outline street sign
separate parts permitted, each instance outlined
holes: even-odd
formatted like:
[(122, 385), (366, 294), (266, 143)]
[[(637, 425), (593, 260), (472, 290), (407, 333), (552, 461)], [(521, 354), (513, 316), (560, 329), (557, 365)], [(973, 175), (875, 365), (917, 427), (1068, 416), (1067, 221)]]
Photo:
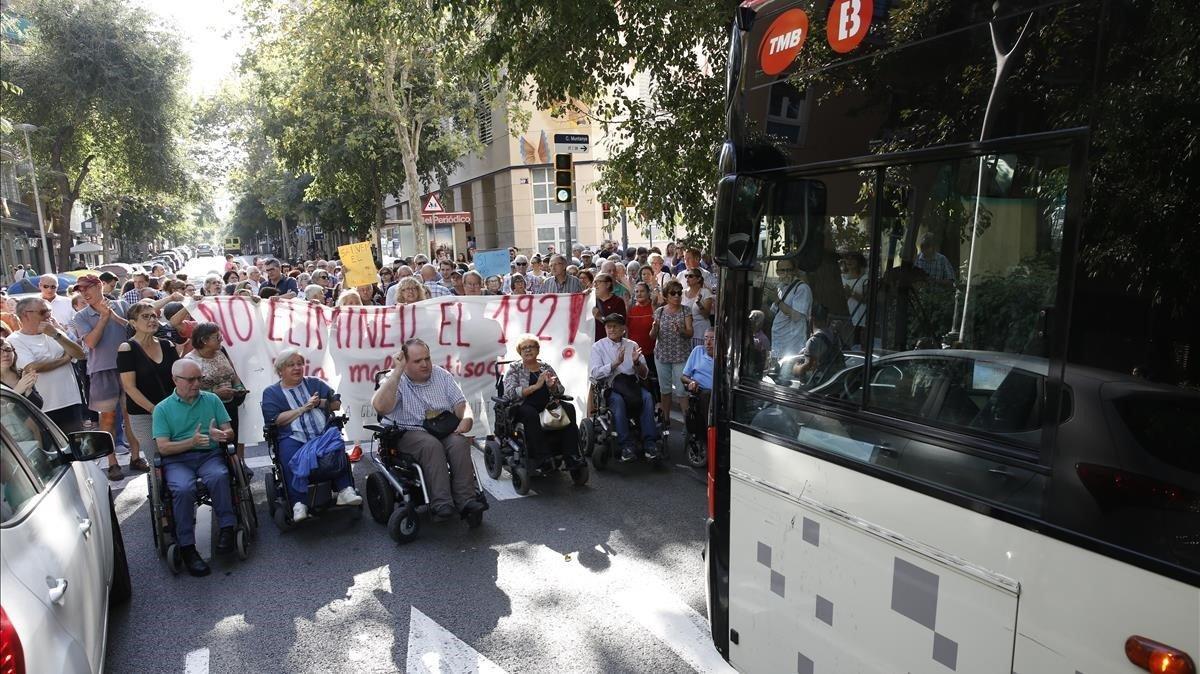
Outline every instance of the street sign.
[(590, 146), (590, 140), (588, 135), (584, 134), (554, 134), (555, 152), (561, 154), (585, 154), (589, 152)]
[(96, 230), (96, 222), (94, 218), (89, 218), (84, 220), (80, 223), (81, 227), (83, 233), (94, 233)]
[(325, 237), (323, 231), (318, 230), (314, 232), (314, 240), (319, 241), (323, 241)]
[(425, 214), (439, 213), (444, 212), (444, 209), (437, 194), (438, 193), (431, 193), (427, 198), (422, 208), (422, 213)]
[(455, 224), (472, 223), (472, 214), (469, 212), (442, 212), (430, 214), (426, 219), (427, 222), (434, 225)]

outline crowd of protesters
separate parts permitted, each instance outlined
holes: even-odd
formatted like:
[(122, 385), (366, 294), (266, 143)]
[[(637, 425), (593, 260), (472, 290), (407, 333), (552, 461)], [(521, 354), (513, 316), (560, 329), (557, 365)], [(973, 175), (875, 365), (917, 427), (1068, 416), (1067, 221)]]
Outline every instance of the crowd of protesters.
[[(216, 394), (225, 405), (236, 430), (238, 406), (246, 395), (239, 375), (220, 345), (217, 325), (196, 322), (183, 307), (183, 299), (222, 295), (297, 298), (329, 306), (410, 304), (430, 297), (595, 292), (595, 338), (605, 338), (604, 317), (616, 314), (626, 318), (629, 338), (638, 343), (651, 369), (670, 373), (659, 378), (664, 405), (687, 399), (678, 376), (694, 347), (701, 344), (715, 312), (715, 266), (697, 250), (673, 243), (658, 247), (623, 248), (613, 241), (594, 247), (574, 246), (570, 255), (509, 250), (510, 272), (483, 278), (466, 255), (439, 250), (431, 258), (422, 254), (380, 265), (375, 283), (349, 287), (339, 261), (316, 258), (293, 263), (272, 257), (236, 258), (227, 254), (221, 273), (195, 278), (156, 267), (151, 273), (135, 273), (123, 283), (112, 273), (82, 276), (61, 295), (57, 276), (40, 277), (37, 294), (18, 299), (4, 296), (0, 311), (0, 374), (5, 384), (34, 401), (65, 431), (95, 428), (113, 433), (120, 453), (129, 453), (128, 470), (145, 472), (156, 453), (149, 412), (173, 391), (172, 365), (185, 357), (200, 366), (202, 389)], [(108, 477), (121, 480), (124, 471), (114, 454), (109, 459)]]

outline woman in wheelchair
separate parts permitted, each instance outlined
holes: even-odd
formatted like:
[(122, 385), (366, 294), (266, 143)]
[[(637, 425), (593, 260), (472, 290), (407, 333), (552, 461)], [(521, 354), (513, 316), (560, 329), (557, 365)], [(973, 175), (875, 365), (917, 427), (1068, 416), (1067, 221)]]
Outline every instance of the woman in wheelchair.
[(510, 409), (516, 420), (523, 424), (525, 441), (531, 471), (539, 470), (555, 454), (563, 456), (569, 470), (583, 463), (578, 453), (579, 437), (574, 404), (562, 404), (561, 408), (565, 411), (571, 422), (564, 427), (556, 430), (543, 430), (539, 416), (551, 400), (563, 396), (566, 390), (553, 368), (548, 364), (539, 360), (540, 344), (536, 337), (529, 335), (520, 338), (515, 348), (523, 360), (510, 364), (504, 378), (504, 399), (521, 402)]
[[(297, 349), (286, 349), (275, 358), (274, 366), (280, 381), (263, 390), (262, 411), (265, 424), (277, 426), (278, 435), (278, 456), (285, 486), (293, 509), (293, 521), (297, 522), (309, 517), (305, 490), (298, 490), (293, 482), (289, 466), (292, 457), (305, 443), (322, 435), (327, 428), (330, 414), (340, 408), (340, 399), (326, 383), (316, 378), (303, 376), (307, 360)], [(348, 460), (342, 462), (337, 474), (331, 480), (335, 491), (337, 505), (359, 505), (362, 499), (354, 488), (354, 480)]]

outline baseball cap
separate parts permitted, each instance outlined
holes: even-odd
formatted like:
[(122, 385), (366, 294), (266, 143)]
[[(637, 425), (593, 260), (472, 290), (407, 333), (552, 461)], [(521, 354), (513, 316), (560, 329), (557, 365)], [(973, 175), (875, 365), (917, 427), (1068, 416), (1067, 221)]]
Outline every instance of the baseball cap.
[(96, 285), (100, 285), (102, 282), (100, 278), (93, 274), (87, 274), (78, 278), (75, 285), (80, 289)]
[(617, 323), (621, 325), (626, 325), (626, 320), (624, 316), (618, 313), (611, 313), (604, 317), (603, 322), (606, 325), (610, 323)]

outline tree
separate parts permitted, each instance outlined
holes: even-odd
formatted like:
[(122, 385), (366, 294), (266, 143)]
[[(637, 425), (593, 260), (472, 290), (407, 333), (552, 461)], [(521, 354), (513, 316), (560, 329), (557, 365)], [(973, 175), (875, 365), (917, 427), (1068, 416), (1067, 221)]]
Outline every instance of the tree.
[(94, 168), (102, 160), (106, 167), (121, 167), (131, 185), (146, 192), (173, 191), (183, 180), (176, 139), (180, 120), (179, 87), (185, 79), (185, 60), (175, 34), (151, 27), (146, 13), (119, 0), (96, 0), (82, 4), (64, 0), (30, 0), (17, 8), (32, 25), (23, 48), (4, 55), (3, 69), (24, 95), (7, 99), (6, 107), (15, 120), (32, 123), (44, 130), (34, 136), (38, 168), (47, 171), (51, 198), (58, 204), (59, 266), (64, 269), (70, 260), (70, 214), (75, 202), (79, 199)]
[(244, 65), (255, 74), (255, 98), (264, 114), (263, 125), (277, 155), (289, 171), (310, 173), (314, 178), (307, 197), (337, 198), (351, 218), (382, 225), (382, 198), (404, 185), (411, 201), (418, 249), (429, 246), (417, 201), (434, 176), (445, 178), (463, 155), (478, 148), (475, 126), (475, 105), (487, 68), (480, 69), (473, 31), (458, 30), (450, 15), (436, 3), (415, 0), (345, 3), (334, 0), (318, 0), (303, 6), (281, 5), (271, 0), (252, 0), (246, 7), (255, 38)]
[(602, 201), (626, 203), (658, 223), (683, 222), (691, 239), (699, 243), (710, 237), (717, 175), (717, 154), (723, 135), (724, 66), (727, 56), (729, 27), (737, 4), (735, 0), (687, 3), (664, 0), (608, 0), (569, 4), (554, 0), (485, 0), (455, 5), (458, 18), (465, 26), (487, 26), (485, 52), (490, 60), (503, 65), (513, 82), (529, 78), (535, 85), (536, 104), (544, 108), (574, 107), (617, 136), (597, 187)]

